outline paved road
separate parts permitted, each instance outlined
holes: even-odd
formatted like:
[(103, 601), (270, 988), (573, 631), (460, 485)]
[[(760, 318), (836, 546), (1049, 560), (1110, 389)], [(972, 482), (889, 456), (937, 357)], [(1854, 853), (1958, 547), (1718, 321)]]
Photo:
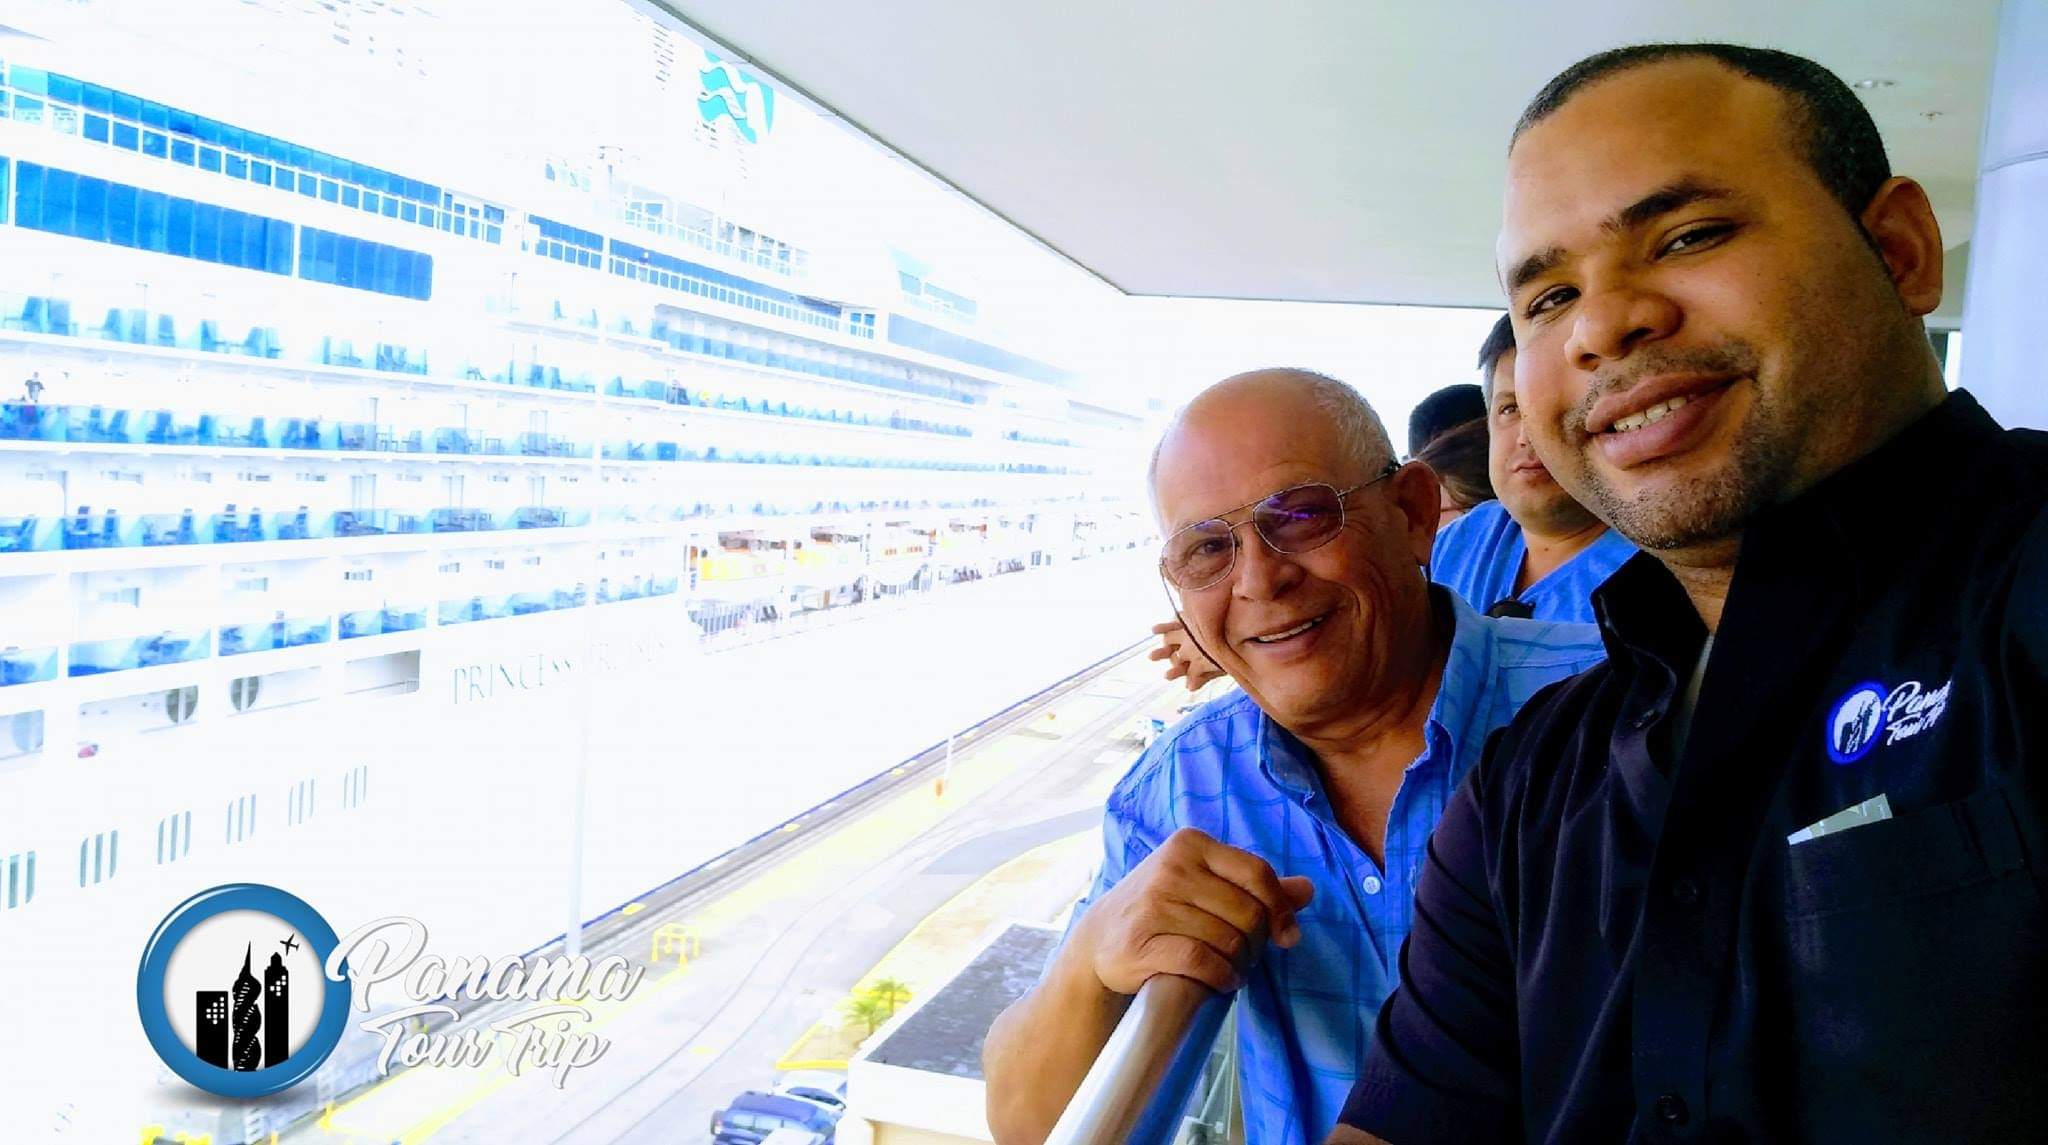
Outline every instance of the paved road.
[[(364, 1141), (489, 1142), (543, 1140), (569, 1145), (704, 1141), (710, 1114), (738, 1091), (772, 1082), (773, 1062), (925, 916), (998, 865), (1044, 842), (1096, 829), (1103, 792), (1136, 750), (1121, 734), (1140, 713), (1171, 712), (1183, 693), (1157, 679), (1155, 666), (1139, 655), (1055, 705), (1060, 720), (1014, 732), (960, 763), (955, 780), (973, 789), (941, 806), (921, 790), (839, 826), (692, 919), (715, 935), (687, 972), (649, 979), (629, 1003), (597, 1018), (612, 1048), (557, 1089), (548, 1074), (512, 1078), (501, 1071), (414, 1070), (336, 1112), (334, 1126)], [(637, 961), (648, 954), (645, 928), (616, 946)], [(315, 1131), (292, 1140), (334, 1141)]]

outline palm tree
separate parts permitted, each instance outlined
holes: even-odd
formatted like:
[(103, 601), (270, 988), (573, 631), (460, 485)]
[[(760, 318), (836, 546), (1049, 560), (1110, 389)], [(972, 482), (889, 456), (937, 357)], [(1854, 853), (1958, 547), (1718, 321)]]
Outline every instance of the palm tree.
[(880, 978), (868, 983), (865, 993), (886, 1002), (888, 1012), (891, 1016), (901, 1004), (908, 1001), (912, 996), (912, 992), (908, 985), (899, 979), (891, 978)]
[(867, 1034), (872, 1035), (879, 1026), (888, 1019), (892, 1011), (886, 1001), (872, 994), (859, 994), (848, 998), (842, 1005), (844, 1012), (851, 1020), (864, 1026)]

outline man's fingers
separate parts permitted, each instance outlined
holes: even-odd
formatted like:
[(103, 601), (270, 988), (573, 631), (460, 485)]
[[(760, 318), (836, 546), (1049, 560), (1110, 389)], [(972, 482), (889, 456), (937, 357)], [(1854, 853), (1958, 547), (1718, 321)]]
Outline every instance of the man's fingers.
[(1140, 961), (1143, 966), (1158, 973), (1172, 974), (1196, 980), (1219, 992), (1229, 992), (1238, 986), (1238, 977), (1232, 964), (1214, 949), (1206, 944), (1182, 935), (1161, 934), (1149, 941), (1141, 954)]
[(1148, 654), (1148, 659), (1155, 660), (1166, 659), (1175, 655), (1176, 649), (1170, 646), (1164, 646), (1151, 650)]
[(1275, 915), (1263, 902), (1249, 891), (1226, 878), (1204, 871), (1191, 882), (1176, 887), (1173, 892), (1180, 901), (1193, 908), (1204, 911), (1221, 919), (1238, 932), (1250, 934), (1258, 930), (1262, 922), (1270, 924)]
[(1244, 931), (1227, 920), (1191, 903), (1180, 901), (1166, 901), (1158, 905), (1160, 924), (1166, 932), (1182, 934), (1200, 941), (1234, 964), (1250, 943)]
[[(1312, 881), (1304, 876), (1284, 876), (1279, 880), (1283, 893), (1288, 895), (1294, 912), (1297, 913), (1312, 901), (1315, 891)], [(1299, 923), (1291, 917), (1284, 931), (1274, 934), (1275, 940), (1284, 947), (1292, 947), (1300, 940), (1301, 934)]]
[(1304, 876), (1283, 876), (1278, 880), (1283, 891), (1288, 895), (1293, 906), (1297, 910), (1307, 905), (1312, 901), (1315, 891), (1312, 881)]
[(1163, 636), (1183, 629), (1183, 625), (1177, 620), (1169, 620), (1152, 625), (1150, 631), (1154, 634)]
[(1203, 850), (1203, 862), (1216, 874), (1255, 898), (1266, 911), (1274, 936), (1293, 925), (1294, 901), (1281, 886), (1279, 879), (1269, 864), (1257, 856), (1237, 848), (1219, 844)]

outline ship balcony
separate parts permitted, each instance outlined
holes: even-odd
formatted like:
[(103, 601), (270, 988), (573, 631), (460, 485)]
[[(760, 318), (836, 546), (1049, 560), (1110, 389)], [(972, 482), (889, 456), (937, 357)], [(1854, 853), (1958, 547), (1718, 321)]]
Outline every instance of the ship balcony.
[(212, 651), (211, 631), (203, 629), (168, 630), (153, 634), (77, 642), (71, 645), (69, 676), (76, 677), (199, 660), (209, 657)]
[[(597, 384), (586, 370), (566, 377), (559, 366), (528, 363), (508, 362), (504, 367), (493, 371), (488, 380), (498, 384), (575, 393), (593, 394), (597, 392)], [(464, 373), (469, 380), (484, 381), (482, 368), (472, 363), (466, 367)]]
[(492, 531), (499, 527), (493, 512), (483, 509), (445, 507), (430, 511), (428, 517), (431, 533)]
[(590, 524), (590, 510), (548, 506), (521, 506), (511, 511), (509, 527), (519, 529), (570, 527), (579, 527)]
[(700, 388), (694, 389), (675, 383), (652, 380), (630, 383), (615, 377), (608, 385), (606, 392), (610, 396), (660, 402), (664, 404), (719, 411), (770, 416), (856, 427), (895, 429), (958, 437), (972, 437), (972, 427), (961, 424), (910, 417), (897, 413), (882, 416), (840, 407), (808, 406), (802, 403), (732, 395)]
[(212, 518), (212, 541), (217, 544), (316, 539), (332, 536), (335, 514), (331, 512), (315, 512), (302, 505), (295, 511), (267, 514), (259, 507), (251, 507), (245, 516), (232, 504)]
[(604, 604), (675, 594), (679, 589), (680, 581), (677, 576), (648, 575), (635, 573), (615, 580), (609, 577), (600, 577), (597, 587), (596, 602)]
[(28, 649), (10, 648), (0, 649), (0, 687), (43, 682), (57, 678), (58, 649), (54, 647)]
[(62, 442), (67, 440), (69, 409), (64, 406), (16, 402), (0, 403), (0, 439)]
[(338, 619), (338, 638), (344, 640), (417, 630), (427, 626), (427, 609), (423, 606), (387, 606), (380, 608), (343, 612)]
[(464, 598), (446, 599), (438, 603), (438, 624), (448, 626), (500, 618), (512, 615), (512, 594), (506, 593), (474, 594)]
[(58, 518), (29, 515), (0, 515), (0, 553), (11, 552), (49, 551), (63, 548), (63, 535)]
[(422, 514), (388, 510), (355, 509), (336, 511), (333, 515), (333, 537), (344, 537), (430, 533), (435, 531), (428, 517)]
[(945, 386), (891, 375), (806, 355), (786, 353), (771, 347), (748, 345), (657, 325), (652, 336), (678, 351), (750, 365), (782, 370), (968, 404), (978, 404), (986, 400), (979, 395), (958, 391)]
[(327, 642), (331, 638), (332, 620), (325, 616), (284, 618), (235, 624), (223, 624), (219, 631), (219, 655), (223, 657), (253, 652), (267, 651)]

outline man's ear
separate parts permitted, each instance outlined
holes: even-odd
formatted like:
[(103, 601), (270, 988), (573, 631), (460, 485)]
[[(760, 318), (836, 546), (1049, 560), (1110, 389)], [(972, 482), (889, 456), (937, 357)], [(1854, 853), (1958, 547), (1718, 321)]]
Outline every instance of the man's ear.
[(1411, 461), (1404, 465), (1389, 479), (1392, 499), (1404, 516), (1409, 545), (1418, 565), (1428, 565), (1440, 516), (1440, 480), (1425, 462)]
[(1924, 189), (1913, 179), (1895, 176), (1881, 185), (1858, 220), (1875, 245), (1908, 312), (1919, 318), (1933, 311), (1941, 301), (1943, 289), (1943, 248), (1939, 225)]

